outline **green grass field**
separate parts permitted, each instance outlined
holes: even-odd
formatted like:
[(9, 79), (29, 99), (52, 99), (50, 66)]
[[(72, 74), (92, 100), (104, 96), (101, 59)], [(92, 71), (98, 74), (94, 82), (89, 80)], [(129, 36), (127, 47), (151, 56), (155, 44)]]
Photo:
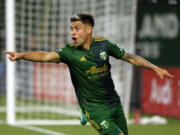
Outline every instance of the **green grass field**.
[[(164, 125), (154, 125), (150, 124), (146, 125), (140, 125), (134, 124), (128, 125), (129, 131), (129, 135), (180, 135), (180, 119), (171, 118), (167, 118), (168, 122), (168, 124)], [(38, 125), (34, 126), (33, 124), (33, 127), (44, 130), (47, 130), (58, 133), (60, 133), (56, 135), (61, 135), (62, 133), (66, 135), (98, 135), (98, 133), (90, 126), (71, 125), (66, 126), (58, 125)], [(25, 128), (29, 126), (22, 127), (14, 126), (10, 126), (6, 124), (0, 124), (0, 135), (45, 135), (45, 133), (43, 133), (36, 131), (25, 129)], [(53, 133), (49, 133), (49, 135), (51, 134), (53, 135)]]
[[(43, 125), (23, 126), (10, 126), (6, 124), (5, 123), (6, 114), (1, 112), (0, 113), (0, 122), (4, 122), (2, 123), (0, 123), (0, 135), (98, 135), (98, 134), (91, 126), (71, 125), (61, 126), (63, 125)], [(129, 131), (129, 135), (180, 135), (180, 119), (174, 118), (167, 118), (168, 123), (165, 125), (151, 125), (153, 124), (144, 125), (132, 124), (128, 125)], [(0, 98), (1, 99), (0, 106), (6, 105), (5, 104), (5, 100), (2, 100), (2, 98)], [(133, 113), (130, 113), (130, 117), (132, 120), (133, 114)], [(152, 116), (150, 115), (141, 115), (144, 116)], [(51, 133), (44, 133), (44, 131), (49, 132)], [(27, 128), (31, 128), (32, 129), (27, 129)]]

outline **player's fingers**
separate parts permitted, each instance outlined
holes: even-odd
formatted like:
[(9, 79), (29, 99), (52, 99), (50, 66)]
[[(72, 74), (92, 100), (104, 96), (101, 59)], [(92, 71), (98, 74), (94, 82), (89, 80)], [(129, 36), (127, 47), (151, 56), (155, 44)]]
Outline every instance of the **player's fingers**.
[(167, 71), (166, 70), (165, 74), (172, 83), (172, 77), (173, 79), (174, 75), (172, 75)]
[(171, 83), (173, 81), (172, 77), (167, 76), (169, 77), (168, 78), (170, 81)]
[(159, 72), (157, 73), (161, 80), (164, 78), (164, 73), (163, 72)]
[(158, 73), (158, 77), (159, 75), (160, 79), (163, 79), (163, 77), (164, 79), (163, 74)]
[(4, 51), (3, 54), (10, 54), (12, 53), (8, 51)]
[(168, 72), (166, 70), (165, 75), (167, 75), (167, 77), (172, 78), (175, 76), (173, 75), (172, 75)]
[(15, 54), (13, 52), (5, 51), (4, 50), (3, 54), (7, 54), (11, 55)]
[(175, 77), (166, 70), (165, 71), (165, 75), (170, 78), (171, 78)]
[(7, 51), (3, 51), (3, 54), (7, 54), (8, 52)]
[(9, 57), (8, 57), (11, 61), (15, 59), (14, 57), (10, 55)]
[(168, 75), (171, 79), (172, 78), (175, 76), (168, 73)]
[(8, 59), (10, 59), (10, 61), (15, 61), (15, 58), (12, 57)]
[(9, 57), (9, 60), (12, 61), (12, 57)]
[(172, 80), (174, 76), (170, 74), (169, 73), (168, 78), (172, 83)]
[(10, 59), (8, 60), (12, 60), (12, 57), (11, 56), (7, 57)]

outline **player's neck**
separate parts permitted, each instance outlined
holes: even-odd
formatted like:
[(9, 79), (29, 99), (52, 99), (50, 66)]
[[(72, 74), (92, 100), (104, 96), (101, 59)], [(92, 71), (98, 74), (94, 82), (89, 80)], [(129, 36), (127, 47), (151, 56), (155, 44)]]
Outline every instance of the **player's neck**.
[(92, 41), (92, 35), (91, 35), (89, 36), (88, 37), (88, 38), (85, 43), (84, 43), (82, 47), (84, 48), (82, 49), (88, 50), (89, 52)]

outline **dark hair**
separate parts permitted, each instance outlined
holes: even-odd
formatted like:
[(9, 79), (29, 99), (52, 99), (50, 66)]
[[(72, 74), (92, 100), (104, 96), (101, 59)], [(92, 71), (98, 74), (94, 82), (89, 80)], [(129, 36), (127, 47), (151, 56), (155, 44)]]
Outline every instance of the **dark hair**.
[(71, 22), (80, 21), (82, 21), (83, 24), (88, 24), (92, 26), (93, 28), (94, 24), (94, 18), (91, 14), (83, 13), (79, 13), (74, 15), (71, 17)]

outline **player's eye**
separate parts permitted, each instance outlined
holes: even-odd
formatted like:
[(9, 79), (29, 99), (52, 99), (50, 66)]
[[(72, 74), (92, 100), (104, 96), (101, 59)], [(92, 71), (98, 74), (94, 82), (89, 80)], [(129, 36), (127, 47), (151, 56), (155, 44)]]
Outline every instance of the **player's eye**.
[(76, 29), (78, 32), (79, 28), (78, 27), (74, 29)]

